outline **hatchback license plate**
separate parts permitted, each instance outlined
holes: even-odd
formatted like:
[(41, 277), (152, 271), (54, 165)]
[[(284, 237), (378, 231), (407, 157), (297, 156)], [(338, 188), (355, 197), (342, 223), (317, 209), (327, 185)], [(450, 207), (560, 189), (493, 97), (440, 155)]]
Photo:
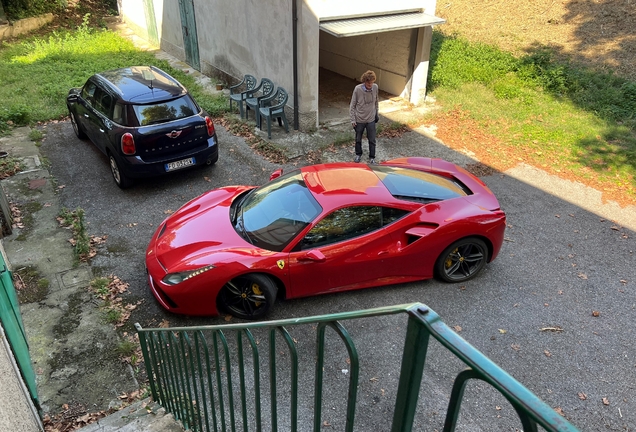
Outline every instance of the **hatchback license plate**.
[(189, 158), (185, 159), (165, 164), (165, 168), (166, 172), (177, 170), (183, 168), (194, 165), (195, 163), (195, 158)]

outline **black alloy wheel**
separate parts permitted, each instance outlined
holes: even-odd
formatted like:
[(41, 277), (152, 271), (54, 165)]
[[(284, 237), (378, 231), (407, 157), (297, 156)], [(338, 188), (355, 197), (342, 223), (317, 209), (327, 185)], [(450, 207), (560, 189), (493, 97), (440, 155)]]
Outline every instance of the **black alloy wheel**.
[(463, 239), (459, 240), (450, 245), (440, 256), (435, 265), (435, 271), (437, 276), (444, 281), (453, 283), (466, 281), (476, 276), (482, 270), (486, 263), (488, 254), (488, 249), (485, 243), (480, 239), (473, 237)]
[(80, 126), (77, 121), (74, 113), (69, 109), (70, 118), (73, 128), (73, 129), (76, 135), (79, 139), (83, 140), (87, 138), (87, 136)]
[(249, 320), (259, 319), (265, 316), (271, 308), (276, 300), (277, 288), (276, 284), (267, 276), (260, 274), (248, 274), (234, 279), (226, 283), (219, 294), (218, 301), (218, 305), (220, 309), (236, 317)]
[(109, 161), (112, 175), (117, 185), (122, 189), (126, 189), (132, 185), (132, 180), (127, 177), (121, 170), (119, 165), (116, 159), (113, 155), (109, 153)]

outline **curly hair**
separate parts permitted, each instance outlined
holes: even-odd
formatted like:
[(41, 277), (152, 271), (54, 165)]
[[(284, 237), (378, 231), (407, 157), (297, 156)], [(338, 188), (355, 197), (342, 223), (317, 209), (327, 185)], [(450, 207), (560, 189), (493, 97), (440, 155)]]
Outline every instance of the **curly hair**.
[(373, 71), (369, 70), (368, 70), (361, 76), (360, 81), (363, 82), (375, 82), (376, 80), (376, 75)]

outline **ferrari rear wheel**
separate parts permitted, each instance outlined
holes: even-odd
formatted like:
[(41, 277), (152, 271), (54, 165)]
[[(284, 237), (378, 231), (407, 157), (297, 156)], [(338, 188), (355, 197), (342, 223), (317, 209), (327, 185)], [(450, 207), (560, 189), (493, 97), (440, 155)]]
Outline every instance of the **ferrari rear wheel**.
[(475, 237), (471, 237), (456, 241), (447, 248), (438, 258), (435, 266), (435, 270), (438, 277), (444, 281), (453, 283), (466, 281), (476, 276), (482, 269), (486, 263), (488, 252), (486, 244), (481, 240)]
[(276, 284), (267, 276), (260, 274), (248, 274), (234, 279), (226, 283), (219, 294), (218, 301), (219, 308), (232, 315), (244, 319), (252, 320), (264, 317), (271, 308), (276, 300), (277, 288)]

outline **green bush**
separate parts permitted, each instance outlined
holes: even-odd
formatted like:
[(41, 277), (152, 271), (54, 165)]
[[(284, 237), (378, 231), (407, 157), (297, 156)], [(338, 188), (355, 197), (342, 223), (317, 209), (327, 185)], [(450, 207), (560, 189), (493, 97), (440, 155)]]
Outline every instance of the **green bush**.
[(11, 20), (15, 20), (35, 16), (46, 13), (58, 13), (64, 10), (67, 6), (67, 0), (1, 0), (7, 17)]

